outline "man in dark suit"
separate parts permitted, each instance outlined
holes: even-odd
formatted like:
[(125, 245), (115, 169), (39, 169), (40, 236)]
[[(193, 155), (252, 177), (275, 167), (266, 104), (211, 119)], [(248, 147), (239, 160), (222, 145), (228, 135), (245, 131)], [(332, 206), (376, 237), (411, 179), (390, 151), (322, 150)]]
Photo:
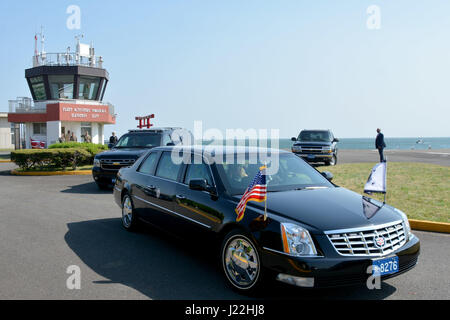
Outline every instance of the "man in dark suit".
[(115, 134), (115, 132), (112, 132), (112, 135), (109, 140), (109, 143), (113, 145), (117, 144), (118, 140), (118, 138)]
[(381, 132), (381, 129), (378, 128), (377, 131), (378, 134), (377, 135), (375, 143), (376, 149), (378, 150), (380, 157), (380, 162), (384, 162), (385, 161), (383, 153), (383, 151), (386, 146), (386, 145), (384, 141), (384, 136)]

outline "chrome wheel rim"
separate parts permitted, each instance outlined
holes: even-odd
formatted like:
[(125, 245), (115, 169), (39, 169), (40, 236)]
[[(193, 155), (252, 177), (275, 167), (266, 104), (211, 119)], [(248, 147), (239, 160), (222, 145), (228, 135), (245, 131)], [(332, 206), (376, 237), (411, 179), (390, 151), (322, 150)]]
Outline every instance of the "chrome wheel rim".
[(239, 237), (230, 239), (224, 249), (223, 258), (225, 273), (232, 284), (241, 289), (247, 289), (253, 286), (258, 278), (260, 269), (259, 258), (256, 250), (249, 240), (240, 236)]
[(130, 198), (128, 197), (130, 196), (126, 196), (124, 199), (122, 209), (122, 218), (123, 224), (126, 228), (130, 227), (132, 220), (132, 212), (133, 210)]

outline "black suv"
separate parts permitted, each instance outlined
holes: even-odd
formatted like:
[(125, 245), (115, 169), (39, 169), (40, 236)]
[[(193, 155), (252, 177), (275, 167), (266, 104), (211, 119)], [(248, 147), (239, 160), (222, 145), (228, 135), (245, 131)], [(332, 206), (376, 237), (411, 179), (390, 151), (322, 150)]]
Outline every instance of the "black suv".
[(93, 177), (95, 181), (100, 189), (105, 189), (111, 186), (115, 183), (116, 175), (120, 168), (131, 166), (142, 154), (146, 153), (149, 149), (160, 146), (169, 146), (178, 144), (182, 141), (173, 141), (172, 134), (175, 130), (185, 130), (180, 128), (153, 128), (155, 129), (135, 130), (131, 130), (120, 138), (118, 142), (109, 150), (96, 155), (94, 159), (94, 165), (92, 171)]
[(329, 130), (302, 130), (297, 138), (291, 138), (295, 142), (292, 148), (292, 152), (309, 162), (323, 162), (327, 165), (336, 165), (337, 161), (337, 155), (338, 151), (337, 144), (340, 141), (334, 137), (333, 133)]

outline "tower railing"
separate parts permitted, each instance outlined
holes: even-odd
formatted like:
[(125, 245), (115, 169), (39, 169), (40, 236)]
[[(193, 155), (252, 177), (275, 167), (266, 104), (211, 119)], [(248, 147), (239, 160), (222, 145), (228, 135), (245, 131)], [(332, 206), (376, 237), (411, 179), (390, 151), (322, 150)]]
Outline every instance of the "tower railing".
[(103, 68), (103, 59), (101, 56), (97, 57), (95, 55), (91, 56), (83, 56), (78, 53), (65, 52), (63, 53), (39, 53), (33, 57), (32, 63), (33, 67), (46, 66), (81, 66), (99, 68)]

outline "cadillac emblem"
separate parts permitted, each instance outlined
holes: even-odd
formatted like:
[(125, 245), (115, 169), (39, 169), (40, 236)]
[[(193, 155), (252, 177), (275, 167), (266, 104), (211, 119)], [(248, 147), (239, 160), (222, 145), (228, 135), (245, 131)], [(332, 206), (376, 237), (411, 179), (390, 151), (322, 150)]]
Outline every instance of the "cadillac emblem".
[(378, 236), (374, 238), (374, 243), (377, 248), (383, 248), (385, 245), (385, 238), (382, 236)]

